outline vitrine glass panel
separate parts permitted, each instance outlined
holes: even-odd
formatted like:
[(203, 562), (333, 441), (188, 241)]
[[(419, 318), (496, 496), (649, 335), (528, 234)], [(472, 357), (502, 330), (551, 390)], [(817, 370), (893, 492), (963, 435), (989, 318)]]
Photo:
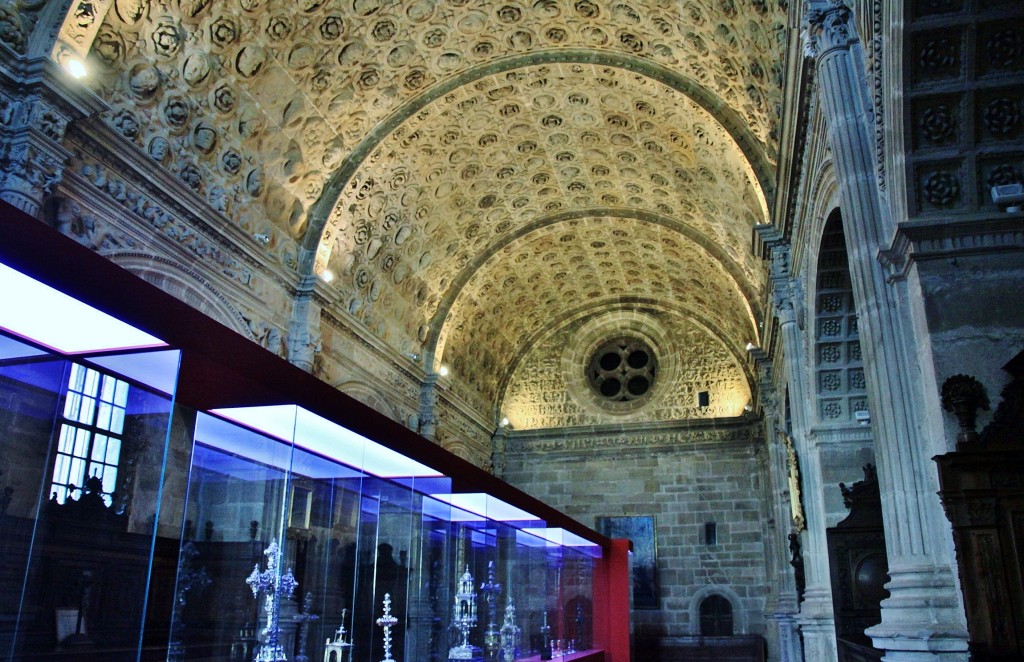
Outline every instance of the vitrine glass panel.
[[(143, 640), (170, 427), (173, 397), (165, 391), (175, 383), (179, 353), (165, 349), (157, 359), (144, 353), (108, 354), (99, 360), (86, 355), (70, 359), (0, 331), (0, 455), (4, 469), (0, 475), (0, 518), (4, 532), (0, 611), (0, 654), (5, 659), (62, 659), (74, 648), (87, 649), (104, 660), (136, 660)], [(147, 370), (121, 370), (125, 365), (145, 366)], [(73, 326), (78, 322), (73, 316), (64, 322)], [(158, 609), (149, 618), (160, 621)]]

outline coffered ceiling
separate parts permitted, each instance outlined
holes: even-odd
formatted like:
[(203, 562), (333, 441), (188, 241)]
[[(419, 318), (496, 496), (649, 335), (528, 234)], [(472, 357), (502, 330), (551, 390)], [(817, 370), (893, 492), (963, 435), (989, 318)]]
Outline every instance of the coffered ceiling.
[(428, 370), (446, 364), (485, 402), (496, 406), (522, 344), (555, 332), (561, 320), (634, 298), (667, 304), (718, 336), (736, 356), (758, 333), (757, 295), (765, 283), (750, 247), (752, 226), (765, 222), (774, 179), (786, 7), (777, 0), (553, 0), (485, 2), (446, 0), (382, 1), (114, 0), (91, 50), (91, 87), (112, 106), (106, 120), (249, 233), (270, 234), (266, 256), (296, 271), (328, 279), (329, 304), (345, 310), (397, 350), (419, 356)]

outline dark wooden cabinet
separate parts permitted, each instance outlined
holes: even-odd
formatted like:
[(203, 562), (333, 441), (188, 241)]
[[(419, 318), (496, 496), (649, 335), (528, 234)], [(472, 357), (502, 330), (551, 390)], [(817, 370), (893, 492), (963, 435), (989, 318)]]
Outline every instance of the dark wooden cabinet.
[(982, 449), (946, 453), (937, 457), (941, 484), (940, 495), (952, 526), (960, 577), (968, 623), (973, 662), (1024, 659), (1024, 592), (1021, 585), (1024, 572), (1024, 450)]
[(1022, 352), (1005, 367), (1015, 378), (1003, 391), (1001, 401), (990, 424), (978, 435), (973, 432), (973, 419), (958, 416), (964, 430), (956, 451), (935, 457), (940, 479), (940, 497), (952, 528), (969, 632), (972, 662), (1024, 660), (1024, 505), (1024, 356)]
[(850, 509), (849, 515), (834, 527), (827, 529), (827, 538), (839, 662), (857, 662), (881, 659), (882, 651), (875, 649), (865, 630), (881, 621), (881, 601), (889, 594), (883, 587), (889, 578), (878, 482), (874, 467), (869, 464), (864, 467), (865, 478), (849, 487), (840, 483), (845, 505)]

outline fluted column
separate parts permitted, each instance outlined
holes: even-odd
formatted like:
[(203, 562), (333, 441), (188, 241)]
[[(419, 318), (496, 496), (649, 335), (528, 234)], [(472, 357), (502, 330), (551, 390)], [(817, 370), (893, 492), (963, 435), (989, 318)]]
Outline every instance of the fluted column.
[(864, 58), (848, 8), (840, 4), (811, 3), (807, 16), (810, 53), (816, 58), (816, 78), (820, 107), (825, 116), (833, 161), (837, 173), (852, 285), (858, 318), (884, 518), (890, 580), (886, 587), (891, 595), (882, 604), (882, 623), (868, 630), (876, 646), (886, 651), (885, 660), (967, 659), (966, 627), (957, 587), (950, 535), (937, 494), (937, 473), (930, 457), (935, 454), (933, 443), (924, 433), (921, 379), (916, 378), (920, 358), (907, 349), (916, 346), (907, 314), (905, 284), (888, 285), (877, 258), (878, 250), (890, 244), (895, 227), (880, 205), (874, 164), (874, 143), (864, 74)]
[(784, 409), (777, 397), (771, 375), (772, 363), (767, 361), (760, 365), (759, 401), (763, 410), (768, 451), (768, 507), (772, 509), (771, 517), (775, 523), (768, 541), (774, 551), (769, 556), (774, 567), (769, 567), (769, 571), (775, 578), (775, 602), (768, 605), (767, 616), (775, 622), (778, 634), (779, 662), (803, 662), (796, 618), (799, 608), (793, 570), (789, 562), (788, 546), (788, 536), (793, 527), (789, 501), (787, 453), (779, 431), (784, 423)]
[[(806, 585), (803, 602), (796, 620), (803, 633), (805, 659), (824, 662), (833, 661), (838, 658), (828, 556), (823, 482), (819, 450), (809, 437), (807, 409), (812, 405), (814, 396), (808, 387), (805, 367), (805, 354), (801, 345), (801, 335), (787, 281), (775, 278), (775, 310), (785, 353), (786, 373), (791, 409), (792, 436), (799, 463), (806, 528), (802, 536), (802, 545)], [(786, 264), (781, 260), (776, 260), (776, 264)]]

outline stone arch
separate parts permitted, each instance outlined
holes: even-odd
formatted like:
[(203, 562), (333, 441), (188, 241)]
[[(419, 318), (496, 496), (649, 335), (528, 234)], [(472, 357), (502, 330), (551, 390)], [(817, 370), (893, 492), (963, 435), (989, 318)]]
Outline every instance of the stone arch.
[(390, 402), (387, 397), (367, 383), (359, 381), (348, 381), (332, 385), (338, 390), (367, 406), (395, 421), (404, 422), (401, 415)]
[(689, 635), (700, 636), (700, 607), (705, 598), (714, 595), (720, 596), (726, 599), (732, 607), (733, 621), (733, 635), (747, 634), (748, 630), (748, 616), (743, 606), (742, 601), (738, 594), (726, 584), (711, 584), (698, 589), (691, 597), (688, 609), (689, 619)]
[(812, 355), (816, 409), (814, 419), (821, 424), (855, 424), (857, 412), (867, 412), (867, 400), (864, 368), (845, 238), (842, 215), (839, 209), (834, 209), (828, 216), (818, 240), (812, 304), (813, 330), (808, 334), (814, 344)]
[(675, 301), (656, 300), (648, 297), (619, 297), (614, 299), (613, 305), (608, 307), (610, 302), (603, 299), (589, 302), (558, 316), (554, 317), (544, 326), (522, 341), (520, 348), (508, 361), (508, 368), (500, 383), (494, 409), (491, 414), (500, 419), (502, 402), (504, 402), (509, 384), (519, 365), (532, 347), (544, 338), (566, 324), (579, 319), (592, 316), (599, 310), (605, 313), (626, 309), (632, 310), (664, 312), (684, 316), (710, 336), (721, 340), (731, 355), (742, 367), (750, 392), (755, 392), (756, 381), (743, 351), (727, 340), (728, 336), (714, 321), (699, 311)]
[(718, 261), (733, 280), (734, 284), (745, 300), (752, 320), (755, 325), (761, 321), (761, 314), (754, 304), (758, 298), (753, 288), (743, 275), (741, 267), (707, 236), (685, 224), (666, 216), (641, 210), (601, 208), (561, 212), (538, 218), (520, 228), (514, 233), (489, 246), (464, 267), (449, 287), (430, 322), (429, 334), (424, 349), (425, 365), (432, 365), (443, 328), (449, 313), (466, 285), (477, 271), (490, 259), (504, 248), (534, 232), (561, 223), (577, 219), (598, 216), (637, 220), (662, 226), (677, 232), (707, 252)]
[(760, 190), (761, 203), (766, 210), (774, 196), (771, 159), (743, 118), (717, 95), (693, 80), (673, 70), (640, 57), (588, 49), (562, 49), (537, 52), (477, 66), (432, 87), (408, 102), (384, 120), (360, 143), (351, 151), (325, 184), (320, 197), (309, 209), (307, 228), (302, 241), (302, 258), (299, 269), (301, 275), (313, 274), (315, 257), (330, 215), (346, 186), (365, 160), (382, 141), (408, 119), (447, 93), (487, 76), (539, 64), (597, 64), (626, 70), (655, 80), (685, 95), (713, 116), (732, 138), (749, 166)]
[(233, 305), (224, 294), (198, 272), (178, 262), (158, 256), (133, 252), (118, 252), (103, 255), (130, 272), (173, 296), (251, 340), (258, 341), (254, 330), (238, 308)]

